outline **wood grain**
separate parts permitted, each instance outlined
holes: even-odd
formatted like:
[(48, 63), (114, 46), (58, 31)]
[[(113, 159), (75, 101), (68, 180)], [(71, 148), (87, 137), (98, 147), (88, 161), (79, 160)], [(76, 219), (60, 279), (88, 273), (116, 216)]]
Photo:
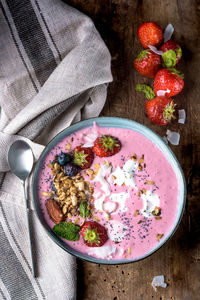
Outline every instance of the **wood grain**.
[[(152, 80), (145, 79), (133, 69), (133, 58), (142, 50), (136, 34), (138, 26), (145, 21), (153, 21), (157, 23), (163, 28), (169, 23), (173, 24), (175, 28), (174, 38), (183, 48), (183, 58), (178, 68), (185, 73), (185, 86), (183, 92), (174, 98), (178, 108), (186, 110), (187, 120), (185, 125), (177, 124), (177, 121), (167, 127), (168, 129), (180, 132), (181, 136), (180, 145), (171, 147), (180, 162), (185, 174), (188, 192), (186, 209), (181, 224), (172, 239), (153, 255), (142, 261), (126, 265), (112, 266), (97, 265), (82, 261), (78, 261), (78, 300), (85, 300), (147, 300), (151, 299), (170, 300), (200, 300), (200, 184), (200, 66), (200, 40), (199, 36), (200, 20), (200, 1), (190, 0), (142, 0), (120, 0), (70, 0), (65, 2), (75, 7), (91, 17), (110, 51), (112, 56), (112, 65), (113, 81), (109, 86), (107, 102), (101, 115), (108, 116), (118, 116), (132, 119), (144, 124), (162, 136), (166, 133), (166, 127), (159, 127), (150, 123), (144, 112), (144, 96), (135, 93), (135, 84), (140, 83), (148, 83), (152, 84)], [(166, 289), (159, 288), (156, 293), (151, 286), (152, 277), (163, 273), (168, 285)]]

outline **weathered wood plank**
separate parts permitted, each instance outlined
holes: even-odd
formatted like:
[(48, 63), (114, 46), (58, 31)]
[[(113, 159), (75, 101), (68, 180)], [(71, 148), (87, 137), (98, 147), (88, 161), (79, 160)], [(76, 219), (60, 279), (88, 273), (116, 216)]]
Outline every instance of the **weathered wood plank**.
[[(138, 27), (142, 22), (151, 20), (157, 22), (163, 29), (169, 23), (173, 24), (175, 28), (174, 38), (183, 48), (183, 58), (179, 67), (185, 74), (185, 87), (183, 92), (174, 98), (178, 108), (185, 108), (187, 115), (186, 125), (177, 124), (176, 120), (168, 129), (179, 131), (182, 136), (179, 147), (171, 146), (182, 166), (186, 177), (188, 191), (186, 211), (178, 230), (171, 240), (157, 252), (145, 260), (132, 264), (116, 266), (102, 266), (80, 261), (78, 263), (78, 299), (85, 300), (126, 300), (150, 299), (175, 300), (195, 300), (200, 299), (200, 204), (199, 196), (200, 190), (200, 93), (199, 85), (200, 71), (200, 40), (199, 36), (200, 20), (200, 1), (190, 0), (150, 0), (125, 0), (87, 0), (71, 0), (66, 2), (87, 14), (92, 18), (96, 26), (106, 43), (112, 55), (112, 69), (114, 81), (109, 87), (108, 100), (101, 115), (126, 117), (141, 122), (163, 136), (167, 128), (153, 125), (146, 117), (144, 111), (144, 96), (135, 93), (135, 85), (140, 82), (152, 84), (152, 80), (145, 79), (133, 70), (133, 59), (141, 49), (136, 33)], [(157, 293), (151, 287), (152, 277), (163, 273), (169, 286), (165, 289), (159, 289)]]

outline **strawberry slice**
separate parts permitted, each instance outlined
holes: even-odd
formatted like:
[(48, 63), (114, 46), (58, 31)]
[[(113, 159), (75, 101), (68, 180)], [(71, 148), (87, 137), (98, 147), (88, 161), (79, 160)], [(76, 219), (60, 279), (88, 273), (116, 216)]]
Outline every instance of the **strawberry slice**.
[(94, 159), (94, 154), (92, 150), (92, 148), (86, 147), (77, 146), (74, 150), (73, 152), (74, 158), (74, 163), (80, 167), (80, 169), (87, 169), (91, 166)]
[(106, 231), (105, 227), (98, 223), (94, 221), (87, 221), (82, 226), (80, 231), (80, 235), (81, 235), (83, 239), (85, 244), (90, 247), (99, 247), (103, 245), (108, 239), (107, 231)]
[(121, 148), (121, 143), (118, 138), (108, 135), (104, 135), (102, 136), (97, 138), (94, 143), (93, 150), (96, 154), (97, 156), (101, 157), (105, 157), (112, 156), (119, 152)]

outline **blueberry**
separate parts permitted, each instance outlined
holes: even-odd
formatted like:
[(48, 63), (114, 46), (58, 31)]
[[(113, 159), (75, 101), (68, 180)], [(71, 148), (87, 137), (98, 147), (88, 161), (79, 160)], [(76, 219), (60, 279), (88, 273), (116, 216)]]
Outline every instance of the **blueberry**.
[(68, 163), (64, 166), (64, 171), (67, 176), (71, 177), (76, 176), (79, 172), (80, 171), (79, 166), (73, 163), (70, 162)]
[(57, 162), (62, 166), (66, 165), (66, 164), (72, 160), (72, 158), (70, 154), (65, 153), (61, 152), (57, 157)]

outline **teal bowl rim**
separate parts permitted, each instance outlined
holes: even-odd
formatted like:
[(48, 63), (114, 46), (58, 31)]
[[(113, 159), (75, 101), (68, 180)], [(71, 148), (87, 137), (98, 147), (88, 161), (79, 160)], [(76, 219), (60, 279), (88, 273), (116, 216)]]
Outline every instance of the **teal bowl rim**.
[[(65, 251), (80, 259), (90, 262), (99, 264), (112, 265), (126, 264), (139, 261), (148, 257), (157, 251), (173, 236), (177, 229), (181, 221), (184, 212), (186, 201), (186, 184), (184, 174), (180, 165), (175, 155), (171, 149), (158, 134), (153, 131), (144, 125), (132, 120), (126, 118), (114, 117), (95, 117), (97, 118), (92, 118), (82, 121), (76, 123), (66, 128), (60, 132), (48, 143), (43, 151), (40, 156), (34, 168), (31, 187), (32, 191), (32, 195), (34, 207), (36, 214), (45, 230), (52, 240)], [(69, 246), (61, 239), (53, 233), (51, 229), (47, 224), (44, 219), (43, 213), (40, 208), (39, 201), (37, 201), (37, 191), (36, 187), (37, 181), (37, 175), (40, 170), (40, 165), (43, 159), (50, 150), (60, 141), (65, 137), (79, 130), (92, 126), (93, 122), (97, 122), (99, 126), (107, 127), (122, 128), (130, 129), (138, 132), (143, 135), (150, 140), (163, 152), (160, 147), (161, 146), (167, 150), (169, 157), (171, 157), (176, 167), (179, 172), (179, 175), (182, 181), (181, 186), (182, 184), (183, 191), (181, 195), (182, 197), (182, 204), (178, 213), (177, 211), (176, 221), (167, 235), (160, 243), (145, 255), (134, 259), (110, 260), (100, 259), (81, 253), (73, 249)], [(128, 125), (131, 127), (123, 127), (123, 123)], [(151, 140), (154, 138), (157, 142)], [(173, 164), (168, 160), (171, 165)], [(174, 171), (174, 167), (172, 166), (172, 167)]]

